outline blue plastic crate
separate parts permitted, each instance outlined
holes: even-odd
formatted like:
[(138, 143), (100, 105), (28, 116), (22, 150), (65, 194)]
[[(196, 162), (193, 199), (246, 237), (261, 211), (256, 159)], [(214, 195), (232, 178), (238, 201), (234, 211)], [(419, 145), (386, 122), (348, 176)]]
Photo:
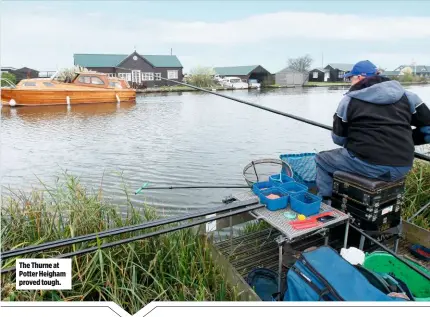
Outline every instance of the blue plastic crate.
[(253, 190), (254, 194), (258, 195), (262, 190), (267, 189), (274, 188), (278, 186), (276, 185), (278, 184), (267, 181), (265, 182), (258, 182), (254, 183), (252, 187), (252, 192)]
[(269, 182), (274, 183), (277, 185), (279, 185), (285, 183), (294, 182), (294, 179), (286, 175), (286, 174), (281, 173), (279, 174), (271, 175), (269, 178)]
[(280, 155), (280, 159), (282, 160), (282, 173), (288, 173), (290, 167), (293, 172), (293, 178), (298, 182), (307, 185), (308, 187), (312, 187), (316, 186), (316, 166), (315, 157), (316, 153), (303, 153), (299, 154), (288, 154)]
[[(273, 211), (284, 209), (287, 207), (289, 200), (289, 194), (285, 192), (282, 188), (277, 187), (273, 187), (259, 192), (257, 195), (259, 198), (261, 203), (265, 205), (268, 210)], [(276, 199), (270, 199), (266, 197), (266, 196), (271, 194), (280, 195), (280, 198)]]
[(288, 183), (280, 184), (279, 187), (284, 191), (291, 195), (292, 194), (300, 193), (304, 192), (304, 193), (308, 191), (308, 187), (306, 185), (300, 184), (296, 182), (292, 182)]
[(322, 199), (319, 197), (310, 193), (304, 192), (290, 195), (290, 199), (291, 209), (297, 212), (306, 216), (307, 217), (318, 214), (320, 210)]

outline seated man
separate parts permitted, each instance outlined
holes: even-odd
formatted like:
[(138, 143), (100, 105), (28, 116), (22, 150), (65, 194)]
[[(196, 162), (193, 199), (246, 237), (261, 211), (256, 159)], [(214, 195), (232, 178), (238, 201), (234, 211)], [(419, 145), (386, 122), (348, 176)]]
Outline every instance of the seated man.
[(405, 176), (412, 167), (414, 156), (414, 145), (430, 143), (430, 111), (426, 104), (414, 93), (404, 90), (399, 82), (380, 76), (375, 65), (368, 61), (360, 61), (343, 77), (351, 79), (351, 87), (342, 99), (334, 116), (332, 136), (334, 143), (343, 147), (318, 153), (316, 157), (318, 194), (327, 202), (332, 193), (332, 176), (335, 171), (342, 171), (385, 181), (394, 181)]

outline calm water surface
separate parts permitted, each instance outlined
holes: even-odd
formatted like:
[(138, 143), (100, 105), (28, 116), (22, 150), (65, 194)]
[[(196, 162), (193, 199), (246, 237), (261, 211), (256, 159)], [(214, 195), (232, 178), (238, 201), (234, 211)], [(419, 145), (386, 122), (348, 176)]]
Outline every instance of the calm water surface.
[[(139, 195), (134, 195), (134, 191), (147, 181), (153, 186), (170, 185), (202, 185), (207, 184), (246, 185), (242, 173), (244, 166), (253, 160), (263, 158), (279, 158), (280, 154), (318, 151), (333, 148), (330, 132), (268, 112), (216, 96), (194, 92), (150, 95), (139, 95), (134, 104), (73, 106), (69, 109), (63, 106), (30, 108), (2, 108), (1, 137), (1, 185), (18, 190), (26, 190), (41, 186), (38, 178), (51, 185), (66, 169), (70, 174), (78, 176), (86, 186), (97, 189), (102, 186), (105, 196), (118, 203), (125, 203), (123, 184), (128, 187), (135, 202), (148, 202), (170, 213), (217, 205), (227, 195), (231, 194), (231, 189), (173, 190), (146, 191)], [(329, 125), (338, 103), (346, 88), (313, 88), (281, 89), (267, 91), (232, 91), (223, 93), (297, 115)], [(430, 86), (414, 86), (408, 89), (419, 94), (424, 101), (430, 102)]]

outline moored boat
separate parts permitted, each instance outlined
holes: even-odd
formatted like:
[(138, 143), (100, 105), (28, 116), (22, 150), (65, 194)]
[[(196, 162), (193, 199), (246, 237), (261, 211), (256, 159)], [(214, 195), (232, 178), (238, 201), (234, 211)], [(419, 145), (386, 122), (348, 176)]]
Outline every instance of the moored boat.
[(102, 73), (86, 71), (76, 73), (74, 78), (68, 82), (61, 81), (53, 79), (27, 79), (21, 80), (16, 86), (11, 84), (11, 87), (2, 87), (1, 96), (2, 105), (9, 106), (29, 106), (52, 105), (84, 104), (101, 103), (107, 103), (127, 101), (134, 101), (136, 97), (136, 90), (131, 88), (126, 80), (118, 78), (110, 77)]

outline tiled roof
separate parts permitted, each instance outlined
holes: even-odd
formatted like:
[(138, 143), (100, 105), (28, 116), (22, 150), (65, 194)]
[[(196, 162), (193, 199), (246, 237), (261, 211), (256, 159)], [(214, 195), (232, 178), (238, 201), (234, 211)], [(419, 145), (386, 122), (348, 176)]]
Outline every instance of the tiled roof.
[(253, 65), (249, 66), (242, 66), (222, 67), (215, 67), (214, 70), (218, 75), (223, 76), (246, 76), (259, 66), (260, 65)]
[[(85, 67), (115, 67), (119, 65), (123, 60), (129, 56), (124, 54), (74, 54), (74, 64)], [(150, 63), (156, 67), (182, 67), (182, 66), (178, 58), (174, 55), (139, 55), (145, 58)]]
[(331, 63), (326, 66), (326, 67), (330, 66), (335, 69), (338, 69), (342, 71), (349, 71), (353, 68), (354, 64), (340, 63)]

